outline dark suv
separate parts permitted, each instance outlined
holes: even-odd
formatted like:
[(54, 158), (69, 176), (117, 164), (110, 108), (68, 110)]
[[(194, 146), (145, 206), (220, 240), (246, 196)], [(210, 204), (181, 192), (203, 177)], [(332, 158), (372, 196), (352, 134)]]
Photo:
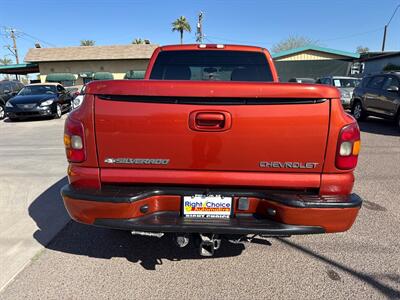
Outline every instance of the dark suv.
[(363, 78), (363, 79), (359, 86), (355, 88), (351, 101), (351, 107), (352, 113), (357, 120), (361, 121), (370, 115), (372, 116), (376, 116), (388, 119), (395, 120), (400, 131), (400, 72), (393, 72), (391, 73), (386, 73), (368, 76)]
[(4, 81), (0, 81), (0, 120), (4, 118), (5, 116), (5, 106), (8, 100), (16, 95), (24, 86), (23, 84), (17, 81), (10, 81), (6, 80)]

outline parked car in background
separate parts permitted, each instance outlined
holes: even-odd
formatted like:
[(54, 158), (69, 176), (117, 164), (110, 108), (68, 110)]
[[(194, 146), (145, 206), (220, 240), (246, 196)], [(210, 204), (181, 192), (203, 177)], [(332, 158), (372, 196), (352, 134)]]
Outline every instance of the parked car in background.
[(72, 99), (74, 99), (79, 95), (81, 90), (83, 86), (84, 85), (74, 85), (76, 86), (71, 86), (65, 87), (65, 90), (71, 95)]
[(17, 94), (24, 86), (21, 82), (17, 81), (13, 81), (5, 80), (4, 81), (0, 81), (0, 120), (4, 118), (5, 116), (5, 106), (8, 100)]
[(369, 115), (376, 116), (392, 120), (396, 120), (397, 127), (400, 129), (400, 72), (394, 72), (392, 73), (385, 73), (364, 77), (359, 86), (355, 88), (351, 102), (351, 111), (355, 118), (359, 121), (365, 120)]
[(292, 78), (287, 82), (303, 83), (313, 84), (317, 81), (315, 79), (311, 78)]
[(13, 121), (20, 119), (24, 119), (32, 117), (48, 116), (52, 116), (56, 118), (60, 118), (63, 112), (68, 112), (71, 108), (72, 97), (61, 84), (55, 83), (41, 83), (39, 84), (33, 84), (25, 86), (18, 94), (7, 102), (5, 108), (6, 115)]
[(85, 93), (86, 85), (85, 85), (81, 87), (80, 91), (79, 91), (77, 96), (73, 99), (72, 105), (72, 109), (76, 109), (77, 108), (82, 104)]
[(336, 76), (326, 76), (328, 77), (319, 78), (315, 83), (330, 85), (335, 87), (339, 89), (341, 94), (341, 101), (344, 108), (350, 108), (350, 103), (354, 89), (354, 88), (358, 86), (361, 80), (362, 79), (352, 77)]

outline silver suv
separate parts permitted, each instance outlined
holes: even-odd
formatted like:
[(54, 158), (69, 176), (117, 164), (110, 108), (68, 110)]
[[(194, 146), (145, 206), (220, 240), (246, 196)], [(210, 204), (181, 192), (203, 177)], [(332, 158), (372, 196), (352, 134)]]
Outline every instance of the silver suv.
[(316, 83), (330, 85), (336, 87), (340, 90), (341, 96), (341, 101), (344, 108), (350, 108), (350, 103), (355, 86), (356, 87), (357, 87), (361, 80), (357, 78), (352, 77), (336, 76), (329, 76), (318, 79)]

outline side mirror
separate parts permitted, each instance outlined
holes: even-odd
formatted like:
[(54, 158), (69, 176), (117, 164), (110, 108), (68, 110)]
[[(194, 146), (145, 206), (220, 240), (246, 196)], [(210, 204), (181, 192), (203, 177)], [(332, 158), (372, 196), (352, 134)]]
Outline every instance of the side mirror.
[(387, 91), (391, 92), (395, 92), (395, 93), (399, 92), (399, 87), (397, 86), (389, 86), (387, 89)]

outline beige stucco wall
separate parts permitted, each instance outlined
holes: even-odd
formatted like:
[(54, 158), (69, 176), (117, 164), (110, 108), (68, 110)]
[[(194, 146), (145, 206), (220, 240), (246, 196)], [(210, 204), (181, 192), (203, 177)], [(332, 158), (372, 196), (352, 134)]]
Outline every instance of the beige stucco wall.
[[(43, 62), (39, 63), (40, 76), (41, 82), (45, 82), (46, 76), (51, 73), (70, 73), (77, 74), (85, 72), (109, 72), (113, 73), (115, 79), (123, 79), (126, 72), (130, 70), (141, 71), (146, 70), (149, 60), (145, 59), (141, 60), (109, 60), (87, 61), (76, 61), (54, 62)], [(83, 84), (82, 78), (78, 77), (76, 84)]]
[(343, 56), (328, 53), (310, 50), (295, 54), (294, 55), (290, 55), (275, 59), (278, 61), (292, 61), (311, 60), (322, 60), (337, 59), (341, 59), (348, 58)]

